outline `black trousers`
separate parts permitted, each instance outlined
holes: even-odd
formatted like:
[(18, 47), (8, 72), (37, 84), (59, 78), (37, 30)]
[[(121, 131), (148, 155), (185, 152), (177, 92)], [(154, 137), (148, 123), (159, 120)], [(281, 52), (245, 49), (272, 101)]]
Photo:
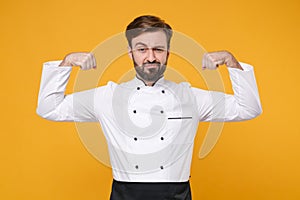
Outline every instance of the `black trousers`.
[(155, 183), (139, 182), (122, 182), (113, 180), (111, 193), (110, 200), (191, 200), (191, 193), (189, 180), (188, 182), (170, 182), (172, 183), (166, 182), (161, 183), (159, 182)]

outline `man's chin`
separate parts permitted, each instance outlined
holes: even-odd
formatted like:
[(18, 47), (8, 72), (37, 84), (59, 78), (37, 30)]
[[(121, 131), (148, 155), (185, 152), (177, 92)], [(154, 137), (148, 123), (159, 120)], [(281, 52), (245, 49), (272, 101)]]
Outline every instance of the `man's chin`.
[(145, 73), (149, 76), (155, 76), (158, 72), (158, 68), (145, 68), (144, 70), (144, 74)]
[(139, 76), (142, 77), (143, 80), (150, 82), (156, 82), (158, 78), (159, 77), (155, 74), (151, 75), (152, 74), (146, 74), (148, 75), (143, 74), (145, 75)]
[(157, 65), (152, 64), (154, 65), (148, 65), (142, 66), (146, 69), (157, 69), (161, 66), (156, 64)]

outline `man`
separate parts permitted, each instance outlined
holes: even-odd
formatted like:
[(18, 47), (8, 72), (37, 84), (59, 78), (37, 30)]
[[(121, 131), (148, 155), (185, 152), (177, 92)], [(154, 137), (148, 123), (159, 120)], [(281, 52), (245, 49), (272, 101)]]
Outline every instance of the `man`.
[(172, 30), (170, 26), (158, 17), (152, 16), (139, 16), (127, 26), (126, 35), (128, 42), (129, 55), (133, 61), (136, 77), (130, 81), (119, 85), (111, 82), (104, 86), (81, 92), (65, 95), (65, 89), (73, 66), (79, 66), (84, 70), (95, 68), (96, 62), (92, 53), (70, 53), (61, 61), (53, 61), (44, 64), (38, 102), (37, 113), (44, 118), (57, 121), (74, 121), (78, 122), (95, 121), (100, 123), (107, 141), (114, 178), (110, 200), (156, 200), (171, 199), (190, 200), (191, 196), (189, 180), (194, 138), (197, 131), (199, 121), (238, 121), (251, 119), (261, 114), (261, 105), (252, 66), (238, 62), (232, 54), (226, 51), (208, 53), (203, 56), (203, 69), (215, 69), (220, 65), (227, 65), (232, 83), (234, 95), (207, 91), (192, 87), (187, 83), (178, 84), (164, 79), (164, 74), (168, 60)]

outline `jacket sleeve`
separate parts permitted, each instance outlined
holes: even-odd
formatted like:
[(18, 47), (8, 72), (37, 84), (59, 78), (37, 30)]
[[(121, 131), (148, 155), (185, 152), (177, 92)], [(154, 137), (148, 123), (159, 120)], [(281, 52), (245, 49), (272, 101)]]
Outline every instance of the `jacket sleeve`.
[(234, 93), (233, 95), (220, 92), (212, 91), (208, 91), (196, 88), (192, 88), (192, 91), (195, 97), (196, 101), (196, 105), (199, 118), (199, 121), (212, 121), (216, 122), (229, 121), (239, 121), (248, 120), (254, 118), (262, 113), (262, 109), (259, 95), (254, 73), (253, 66), (243, 63), (240, 64), (244, 70), (241, 70), (232, 68), (228, 68), (231, 81)]
[(46, 119), (56, 121), (67, 121), (86, 122), (90, 122), (97, 121), (94, 110), (94, 97), (95, 89), (88, 90), (74, 93), (69, 95), (65, 95), (65, 92), (72, 68), (73, 67), (58, 67), (60, 61), (52, 61), (44, 63), (43, 67), (41, 80), (39, 93), (38, 98), (38, 103), (36, 111), (38, 115)]

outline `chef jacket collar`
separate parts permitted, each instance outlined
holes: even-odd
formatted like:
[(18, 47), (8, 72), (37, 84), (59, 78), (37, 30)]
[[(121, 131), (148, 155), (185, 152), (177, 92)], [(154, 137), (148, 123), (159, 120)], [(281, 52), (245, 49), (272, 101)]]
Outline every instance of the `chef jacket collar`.
[[(135, 77), (133, 81), (135, 86), (140, 86), (142, 85), (150, 87), (152, 86), (145, 85), (147, 84), (141, 79), (136, 76)], [(152, 87), (154, 87), (154, 86), (163, 84), (165, 81), (164, 76), (160, 77), (157, 81), (153, 83)]]

